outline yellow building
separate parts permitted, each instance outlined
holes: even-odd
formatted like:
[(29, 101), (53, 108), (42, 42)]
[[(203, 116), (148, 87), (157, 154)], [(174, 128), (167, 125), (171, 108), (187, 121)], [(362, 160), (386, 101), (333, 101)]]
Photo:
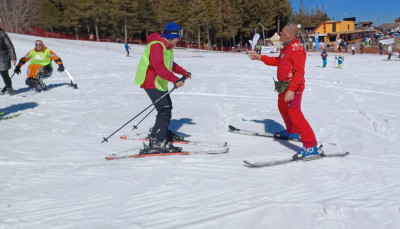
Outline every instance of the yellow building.
[(341, 32), (354, 30), (354, 21), (326, 21), (328, 22), (323, 22), (313, 30), (312, 34), (314, 34), (317, 32), (320, 34), (328, 34), (334, 32)]
[(373, 32), (373, 30), (361, 29), (355, 29), (355, 22), (352, 20), (348, 21), (331, 21), (323, 22), (314, 29), (310, 34), (314, 35), (318, 32), (319, 36), (319, 40), (323, 42), (331, 41), (335, 41), (339, 34), (340, 38), (350, 43), (358, 41), (367, 36), (371, 35)]

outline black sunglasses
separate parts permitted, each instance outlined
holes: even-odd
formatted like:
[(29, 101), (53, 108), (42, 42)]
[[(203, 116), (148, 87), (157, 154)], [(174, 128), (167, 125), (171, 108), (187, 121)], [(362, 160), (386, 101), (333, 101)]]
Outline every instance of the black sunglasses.
[(43, 46), (43, 44), (35, 44), (35, 46)]

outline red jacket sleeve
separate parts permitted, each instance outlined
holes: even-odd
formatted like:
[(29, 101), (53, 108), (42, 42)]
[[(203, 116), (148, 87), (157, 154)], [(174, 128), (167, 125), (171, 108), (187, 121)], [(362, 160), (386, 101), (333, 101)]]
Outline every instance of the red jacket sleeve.
[(274, 66), (278, 66), (278, 57), (271, 57), (264, 55), (261, 56), (261, 61), (265, 63), (267, 65)]
[(187, 71), (180, 66), (174, 62), (173, 64), (173, 68), (172, 71), (178, 74), (185, 76), (187, 73)]
[(304, 69), (305, 67), (305, 63), (306, 57), (304, 52), (300, 51), (294, 51), (291, 55), (291, 59), (290, 59), (292, 66), (293, 72), (293, 76), (290, 84), (289, 85), (288, 90), (295, 92), (295, 91), (299, 90), (301, 86), (303, 86), (305, 81), (304, 77), (305, 73)]
[(173, 82), (177, 81), (179, 79), (174, 74), (165, 67), (164, 63), (163, 52), (163, 48), (161, 44), (157, 43), (151, 46), (150, 51), (150, 57), (149, 55), (151, 65), (157, 75), (166, 80)]

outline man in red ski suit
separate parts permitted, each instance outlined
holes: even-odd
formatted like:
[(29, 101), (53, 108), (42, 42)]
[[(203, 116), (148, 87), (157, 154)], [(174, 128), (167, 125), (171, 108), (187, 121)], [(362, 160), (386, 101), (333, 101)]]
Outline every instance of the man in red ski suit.
[(317, 142), (313, 130), (305, 118), (301, 110), (301, 102), (302, 96), (305, 86), (305, 80), (304, 78), (305, 70), (306, 53), (297, 38), (298, 27), (289, 23), (282, 29), (280, 40), (283, 43), (284, 47), (281, 51), (279, 57), (271, 57), (254, 53), (249, 54), (249, 59), (263, 61), (266, 65), (277, 66), (277, 75), (278, 81), (283, 81), (290, 82), (287, 89), (278, 95), (278, 107), (286, 126), (286, 130), (275, 134), (279, 137), (299, 139), (299, 136), (303, 143), (303, 149), (294, 156), (295, 159), (300, 159), (312, 155), (318, 155)]

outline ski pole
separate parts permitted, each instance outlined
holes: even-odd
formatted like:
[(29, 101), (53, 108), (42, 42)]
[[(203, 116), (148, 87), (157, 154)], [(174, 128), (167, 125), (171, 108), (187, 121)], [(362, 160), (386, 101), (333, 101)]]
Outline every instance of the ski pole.
[(137, 129), (137, 126), (149, 116), (156, 108), (155, 106), (138, 124), (134, 125), (133, 124), (133, 129), (131, 130)]
[[(163, 95), (143, 110), (130, 120), (107, 137), (108, 138), (103, 137), (103, 141), (100, 143), (107, 142), (108, 142), (108, 139), (124, 127), (139, 116), (152, 106), (153, 106), (161, 100), (161, 99), (170, 94), (177, 88), (175, 84), (174, 87), (169, 91)], [(144, 119), (150, 115), (150, 113), (156, 108), (153, 108), (136, 126), (140, 124)], [(186, 76), (183, 76), (180, 80), (184, 82), (186, 80)], [(135, 130), (135, 125), (134, 128)]]
[[(155, 106), (142, 120), (140, 120), (138, 124), (134, 125), (133, 124), (133, 129), (131, 130), (137, 129), (137, 126), (143, 122), (156, 108)], [(180, 79), (183, 81), (185, 81), (186, 80), (185, 76)]]
[[(103, 137), (103, 141), (100, 143), (107, 142), (108, 142), (108, 139), (124, 127), (139, 116), (152, 106), (154, 105), (161, 100), (161, 99), (170, 94), (176, 89), (176, 86), (174, 86), (171, 90), (163, 95), (159, 98), (153, 103), (151, 104), (143, 110), (130, 120), (107, 137), (108, 138)], [(147, 117), (151, 112), (146, 116)]]
[(71, 80), (71, 86), (72, 84), (74, 88), (77, 89), (78, 87), (74, 80), (73, 79), (71, 75), (66, 68), (65, 71), (68, 76)]
[[(2, 89), (2, 93), (5, 93), (6, 89), (6, 86)], [(10, 78), (11, 80), (15, 74), (15, 71)]]

